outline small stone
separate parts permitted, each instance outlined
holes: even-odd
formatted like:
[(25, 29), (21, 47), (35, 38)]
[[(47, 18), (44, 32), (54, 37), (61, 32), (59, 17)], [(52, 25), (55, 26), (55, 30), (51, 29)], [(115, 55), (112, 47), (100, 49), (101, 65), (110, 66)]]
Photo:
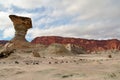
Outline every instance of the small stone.
[(112, 55), (108, 55), (108, 58), (112, 58)]
[(51, 64), (51, 62), (48, 63)]
[(55, 63), (56, 64), (58, 64), (57, 60)]
[(17, 61), (15, 61), (15, 64), (19, 64), (19, 62)]
[(68, 61), (65, 62), (68, 63)]

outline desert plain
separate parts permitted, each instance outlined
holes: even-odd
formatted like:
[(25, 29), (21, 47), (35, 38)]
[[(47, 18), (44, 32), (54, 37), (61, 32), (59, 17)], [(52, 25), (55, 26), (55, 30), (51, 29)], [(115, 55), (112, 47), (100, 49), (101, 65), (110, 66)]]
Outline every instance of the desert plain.
[[(120, 80), (120, 60), (119, 55), (120, 57), (120, 52), (116, 52), (108, 53), (109, 52), (103, 53), (102, 52), (99, 54), (81, 54), (73, 56), (57, 56), (37, 57), (33, 57), (32, 54), (33, 53), (27, 52), (16, 51), (16, 52), (12, 54), (7, 58), (0, 59), (0, 80)], [(110, 53), (111, 57), (108, 56)]]
[(0, 80), (120, 80), (120, 57), (119, 59), (120, 53), (120, 41), (115, 39), (109, 40), (98, 41), (94, 40), (90, 40), (75, 38), (77, 39), (71, 38), (53, 37), (39, 37), (35, 38), (32, 42), (28, 42), (25, 38), (26, 33), (29, 28), (32, 28), (32, 25), (31, 18), (18, 16), (14, 15), (10, 15), (9, 17), (13, 23), (15, 31), (15, 35), (13, 39), (4, 43), (7, 43), (1, 46), (0, 47)]

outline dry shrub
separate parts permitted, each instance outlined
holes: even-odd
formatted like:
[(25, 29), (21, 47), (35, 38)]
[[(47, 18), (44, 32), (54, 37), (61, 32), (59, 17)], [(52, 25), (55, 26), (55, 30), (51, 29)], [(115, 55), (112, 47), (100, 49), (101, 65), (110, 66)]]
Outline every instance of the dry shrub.
[(112, 58), (112, 55), (108, 55), (108, 58)]
[(37, 51), (33, 51), (32, 53), (34, 57), (40, 57), (40, 55)]

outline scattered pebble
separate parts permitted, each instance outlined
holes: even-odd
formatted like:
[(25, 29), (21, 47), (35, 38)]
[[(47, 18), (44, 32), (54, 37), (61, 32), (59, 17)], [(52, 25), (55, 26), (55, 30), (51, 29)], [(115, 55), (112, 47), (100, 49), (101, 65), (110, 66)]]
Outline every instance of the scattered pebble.
[(57, 60), (56, 62), (53, 63), (58, 64)]
[(48, 63), (51, 64), (51, 62)]
[(19, 62), (17, 61), (15, 61), (15, 64), (19, 64)]

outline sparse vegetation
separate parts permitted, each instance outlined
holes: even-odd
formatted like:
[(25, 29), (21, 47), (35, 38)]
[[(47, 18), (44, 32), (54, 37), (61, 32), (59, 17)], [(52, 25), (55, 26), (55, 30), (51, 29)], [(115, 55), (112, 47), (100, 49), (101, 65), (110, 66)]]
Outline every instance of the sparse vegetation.
[(108, 55), (108, 58), (112, 58), (112, 55)]

